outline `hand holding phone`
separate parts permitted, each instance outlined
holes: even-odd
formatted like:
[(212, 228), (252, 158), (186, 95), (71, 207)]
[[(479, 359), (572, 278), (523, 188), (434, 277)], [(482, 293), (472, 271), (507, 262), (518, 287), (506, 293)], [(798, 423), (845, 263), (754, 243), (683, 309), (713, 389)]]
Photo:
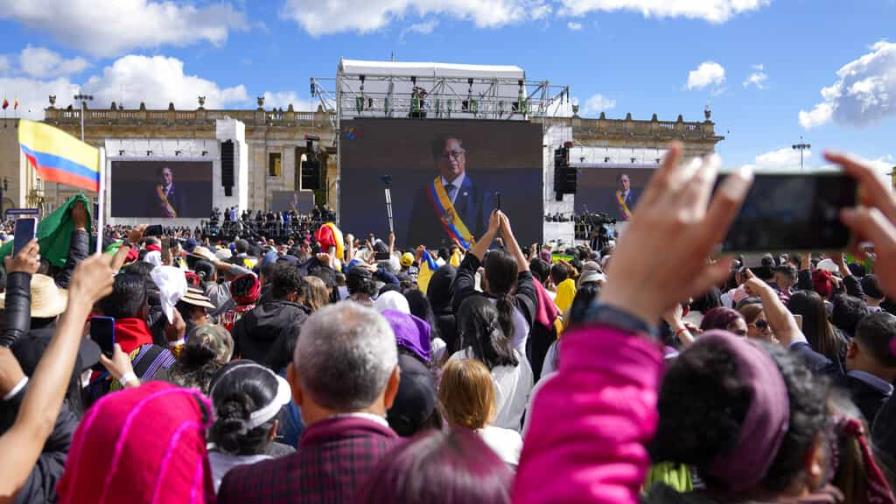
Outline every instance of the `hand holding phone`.
[(107, 317), (95, 316), (90, 319), (90, 338), (98, 345), (105, 356), (110, 358), (114, 355), (115, 333), (115, 319), (111, 317)]
[(34, 217), (23, 217), (16, 220), (15, 224), (14, 235), (13, 256), (17, 255), (28, 243), (36, 237), (37, 219)]
[(850, 239), (850, 230), (839, 220), (842, 209), (856, 206), (857, 184), (854, 178), (840, 172), (810, 173), (773, 173), (755, 174), (754, 182), (736, 218), (723, 242), (723, 251), (734, 252), (798, 250), (838, 250), (846, 248)]

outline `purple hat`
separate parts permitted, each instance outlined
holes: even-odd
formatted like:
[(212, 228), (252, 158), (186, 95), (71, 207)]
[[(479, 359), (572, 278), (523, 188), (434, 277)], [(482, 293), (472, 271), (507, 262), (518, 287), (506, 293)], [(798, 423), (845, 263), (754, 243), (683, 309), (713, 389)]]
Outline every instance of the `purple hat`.
[(381, 313), (386, 319), (395, 334), (397, 345), (411, 352), (428, 364), (431, 360), (432, 354), (430, 336), (431, 328), (427, 322), (413, 315), (406, 314), (393, 310), (386, 310)]
[(775, 361), (759, 344), (748, 338), (740, 338), (724, 331), (709, 331), (703, 335), (691, 346), (708, 345), (729, 354), (736, 365), (738, 378), (749, 389), (750, 403), (740, 429), (736, 445), (728, 451), (717, 456), (709, 468), (708, 473), (727, 484), (730, 489), (736, 492), (749, 490), (762, 481), (775, 458), (789, 427), (790, 406), (787, 386)]

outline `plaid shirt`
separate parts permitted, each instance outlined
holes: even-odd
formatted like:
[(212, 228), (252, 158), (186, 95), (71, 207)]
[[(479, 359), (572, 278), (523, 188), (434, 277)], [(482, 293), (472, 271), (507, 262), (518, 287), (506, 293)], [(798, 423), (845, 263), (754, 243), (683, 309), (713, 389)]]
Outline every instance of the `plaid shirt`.
[(283, 502), (318, 503), (332, 503), (353, 502), (356, 492), (377, 463), (400, 440), (392, 430), (372, 420), (353, 416), (340, 416), (312, 424), (303, 433), (296, 452), (287, 456), (234, 468), (226, 474), (219, 489), (218, 504), (241, 503), (279, 503)]

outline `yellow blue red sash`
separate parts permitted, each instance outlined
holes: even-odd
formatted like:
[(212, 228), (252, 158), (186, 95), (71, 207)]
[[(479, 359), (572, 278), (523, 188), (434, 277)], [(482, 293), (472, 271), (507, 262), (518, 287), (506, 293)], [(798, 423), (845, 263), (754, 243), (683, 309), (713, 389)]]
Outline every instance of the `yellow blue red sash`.
[(448, 234), (458, 245), (467, 250), (473, 245), (474, 238), (456, 211), (445, 189), (440, 176), (437, 176), (427, 192), (430, 200), (445, 230)]

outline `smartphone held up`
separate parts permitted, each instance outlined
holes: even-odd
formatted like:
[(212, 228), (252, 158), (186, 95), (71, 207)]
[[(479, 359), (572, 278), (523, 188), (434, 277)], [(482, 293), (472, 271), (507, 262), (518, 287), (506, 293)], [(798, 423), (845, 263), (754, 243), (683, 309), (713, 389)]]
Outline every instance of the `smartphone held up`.
[(16, 220), (14, 231), (14, 236), (13, 255), (17, 255), (28, 243), (36, 237), (37, 227), (37, 218), (33, 217), (23, 217)]
[[(855, 206), (857, 199), (857, 181), (843, 173), (831, 171), (807, 174), (801, 173), (755, 173), (753, 184), (735, 220), (732, 224), (722, 244), (722, 251), (728, 252), (840, 250), (848, 247), (850, 239), (850, 231), (840, 220), (841, 209)], [(725, 175), (721, 174), (716, 184), (716, 188)]]

